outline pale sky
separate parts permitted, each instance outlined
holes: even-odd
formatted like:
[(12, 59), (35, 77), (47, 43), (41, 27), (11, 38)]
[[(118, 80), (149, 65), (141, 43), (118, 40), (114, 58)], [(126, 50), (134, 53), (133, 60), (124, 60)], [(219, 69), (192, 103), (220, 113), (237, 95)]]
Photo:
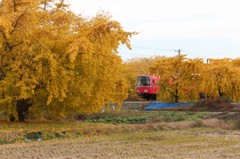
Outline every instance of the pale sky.
[(203, 58), (225, 58), (223, 57), (235, 58), (240, 57), (240, 0), (68, 0), (70, 4), (70, 8), (76, 13), (85, 16), (93, 17), (98, 12), (102, 10), (108, 12), (112, 15), (112, 19), (116, 20), (122, 24), (125, 31), (135, 31), (140, 33), (131, 38), (132, 50), (128, 50), (124, 47), (120, 47), (119, 53), (124, 60), (137, 57), (148, 57), (160, 55), (169, 56), (178, 55), (174, 50), (181, 49), (183, 54), (187, 54), (189, 58), (194, 58), (198, 57)]

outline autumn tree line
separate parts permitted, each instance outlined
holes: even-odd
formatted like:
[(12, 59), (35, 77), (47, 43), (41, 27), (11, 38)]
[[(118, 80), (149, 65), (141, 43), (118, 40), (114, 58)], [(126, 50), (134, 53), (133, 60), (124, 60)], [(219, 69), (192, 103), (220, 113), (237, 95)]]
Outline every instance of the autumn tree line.
[[(158, 100), (168, 102), (198, 101), (199, 97), (206, 98), (217, 99), (222, 98), (234, 102), (240, 101), (240, 58), (234, 59), (227, 58), (219, 59), (209, 59), (206, 61), (200, 58), (191, 59), (184, 55), (178, 55), (180, 56), (166, 57), (161, 56), (150, 58), (143, 58), (133, 59), (126, 62), (125, 66), (132, 71), (125, 74), (129, 81), (133, 80), (132, 77), (139, 75), (154, 75), (160, 77), (159, 85), (160, 89), (158, 96)], [(132, 91), (136, 86), (136, 82), (134, 85), (132, 82)], [(128, 92), (131, 94), (131, 91)]]

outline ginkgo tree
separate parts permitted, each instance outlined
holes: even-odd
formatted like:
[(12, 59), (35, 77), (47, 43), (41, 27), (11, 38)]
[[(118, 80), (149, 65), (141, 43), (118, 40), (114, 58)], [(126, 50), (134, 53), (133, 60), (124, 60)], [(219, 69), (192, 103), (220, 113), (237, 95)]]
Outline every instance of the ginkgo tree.
[(80, 113), (92, 113), (101, 109), (105, 102), (117, 101), (120, 105), (122, 100), (127, 97), (127, 86), (126, 81), (122, 75), (122, 62), (117, 52), (118, 47), (121, 43), (127, 45), (130, 49), (130, 43), (129, 39), (134, 33), (124, 31), (121, 25), (117, 22), (112, 20), (109, 15), (102, 13), (91, 19), (85, 18), (70, 11), (67, 4), (62, 0), (2, 0), (0, 3), (0, 105), (0, 112), (7, 112), (8, 120), (11, 115), (23, 122), (30, 107), (30, 111), (35, 117), (40, 118), (47, 114), (53, 117), (64, 117)]
[(240, 72), (240, 62), (239, 58), (235, 59), (223, 58), (225, 59), (208, 59), (208, 63), (204, 63), (202, 59), (191, 59), (184, 57), (187, 55), (179, 55), (181, 56), (169, 57), (164, 57), (160, 58), (154, 63), (150, 69), (152, 74), (160, 75), (159, 88), (160, 86), (159, 95), (159, 100), (164, 101), (170, 102), (189, 101), (198, 101), (199, 97), (199, 94), (203, 94), (205, 98), (220, 99), (228, 99), (232, 101), (240, 101), (240, 78), (239, 80)]
[(202, 59), (188, 59), (187, 60), (186, 55), (178, 55), (180, 56), (168, 57), (159, 57), (156, 61), (150, 68), (150, 70), (151, 74), (155, 74), (155, 75), (160, 77), (159, 86), (160, 88), (158, 96), (158, 100), (168, 102), (192, 101), (197, 101), (198, 99), (199, 92), (201, 91), (202, 87), (201, 81), (202, 77), (200, 74), (200, 72), (203, 66), (203, 62)]
[(206, 95), (212, 98), (221, 98), (229, 99), (233, 101), (239, 101), (240, 99), (240, 78), (239, 80), (240, 74), (240, 65), (239, 59), (233, 59), (225, 58), (223, 59), (208, 59), (209, 62), (205, 66), (202, 72), (203, 77), (204, 77), (202, 82), (204, 86), (204, 91)]

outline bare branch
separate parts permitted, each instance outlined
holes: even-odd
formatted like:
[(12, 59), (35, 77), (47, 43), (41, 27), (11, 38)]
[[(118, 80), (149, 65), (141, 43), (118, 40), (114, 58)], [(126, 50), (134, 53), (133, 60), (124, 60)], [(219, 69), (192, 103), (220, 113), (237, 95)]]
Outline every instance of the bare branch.
[(6, 40), (7, 38), (5, 33), (1, 30), (0, 31), (1, 35), (2, 34), (4, 39)]
[(13, 48), (18, 46), (22, 44), (24, 42), (22, 41), (14, 45), (12, 45), (8, 42), (6, 42), (5, 51), (7, 51), (11, 52), (13, 49)]
[(11, 34), (13, 34), (13, 32), (14, 32), (16, 28), (19, 23), (20, 19), (26, 14), (27, 8), (26, 8), (22, 14), (17, 18), (15, 23), (13, 27), (13, 31), (12, 29)]
[(10, 53), (12, 50), (12, 46), (8, 43), (10, 42), (6, 42), (5, 51), (8, 51), (8, 48)]
[(44, 6), (43, 10), (46, 10), (47, 4), (47, 0), (45, 0)]
[(17, 7), (16, 1), (14, 0), (13, 0), (13, 4), (14, 12), (16, 12), (17, 11), (16, 7)]
[(22, 41), (16, 44), (11, 46), (11, 48), (13, 48), (22, 44), (24, 42)]

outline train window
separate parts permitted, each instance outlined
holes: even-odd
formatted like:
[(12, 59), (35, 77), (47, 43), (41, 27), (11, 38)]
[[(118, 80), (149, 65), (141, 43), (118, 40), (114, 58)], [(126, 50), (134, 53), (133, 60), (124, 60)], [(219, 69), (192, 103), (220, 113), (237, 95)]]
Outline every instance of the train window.
[(156, 81), (152, 80), (152, 85), (155, 86), (155, 82)]
[(140, 86), (150, 86), (150, 78), (146, 76), (139, 76), (137, 81), (137, 85)]

